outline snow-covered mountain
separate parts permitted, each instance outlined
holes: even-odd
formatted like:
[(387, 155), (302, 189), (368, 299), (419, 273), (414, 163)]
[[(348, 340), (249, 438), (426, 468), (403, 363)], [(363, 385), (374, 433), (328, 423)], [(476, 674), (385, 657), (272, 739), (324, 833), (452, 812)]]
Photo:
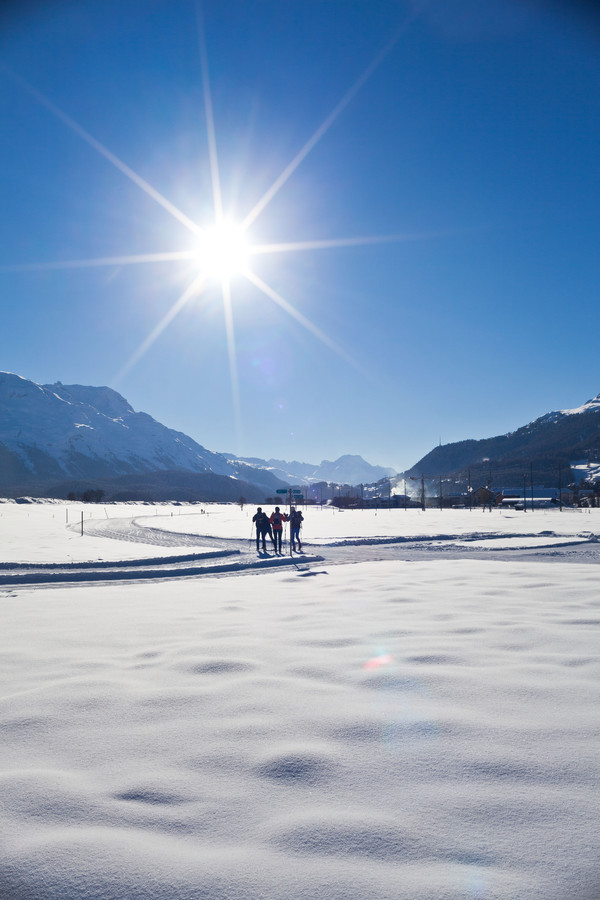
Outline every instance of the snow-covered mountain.
[(227, 458), (221, 454), (208, 450), (186, 435), (168, 428), (144, 412), (136, 412), (122, 396), (110, 388), (60, 384), (40, 385), (14, 374), (0, 372), (0, 482), (1, 486), (34, 484), (41, 486), (72, 479), (114, 479), (120, 476), (176, 471), (249, 481), (264, 492), (270, 492), (281, 484), (271, 473)]
[(358, 455), (343, 455), (334, 461), (324, 460), (318, 465), (294, 461), (290, 462), (278, 459), (263, 460), (251, 457), (243, 457), (237, 458), (246, 463), (268, 469), (277, 478), (290, 484), (301, 484), (308, 485), (320, 482), (333, 482), (337, 484), (348, 484), (353, 485), (374, 483), (382, 479), (396, 474), (395, 470), (390, 468), (372, 465)]
[(532, 474), (538, 483), (556, 487), (560, 476), (565, 482), (569, 477), (569, 471), (577, 462), (600, 456), (600, 393), (577, 408), (548, 412), (511, 433), (479, 440), (466, 440), (436, 447), (399, 478), (418, 477), (423, 473), (465, 481), (469, 476), (473, 483), (488, 483), (491, 477), (495, 485), (522, 483), (524, 477), (530, 478)]
[(16, 375), (1, 373), (0, 378), (0, 442), (16, 454), (31, 471), (41, 474), (46, 470), (72, 476), (86, 475), (92, 467), (95, 473), (118, 474), (179, 468), (197, 472), (211, 472), (227, 475), (235, 474), (234, 469), (221, 455), (207, 450), (182, 433), (167, 428), (145, 413), (135, 411), (121, 395), (110, 388), (60, 384), (40, 385)]
[[(343, 456), (334, 462), (324, 461), (319, 465), (252, 458), (243, 458), (208, 450), (185, 434), (166, 427), (144, 412), (136, 412), (120, 394), (107, 387), (55, 384), (41, 385), (12, 373), (0, 373), (0, 488), (7, 493), (29, 493), (53, 490), (62, 497), (69, 486), (87, 481), (109, 485), (112, 492), (135, 486), (136, 495), (164, 496), (174, 484), (173, 473), (177, 473), (178, 489), (182, 497), (197, 496), (214, 499), (236, 499), (243, 494), (249, 500), (262, 499), (283, 486), (321, 481), (356, 484), (376, 481), (394, 471), (369, 464), (359, 456)], [(196, 476), (195, 483), (186, 476)]]

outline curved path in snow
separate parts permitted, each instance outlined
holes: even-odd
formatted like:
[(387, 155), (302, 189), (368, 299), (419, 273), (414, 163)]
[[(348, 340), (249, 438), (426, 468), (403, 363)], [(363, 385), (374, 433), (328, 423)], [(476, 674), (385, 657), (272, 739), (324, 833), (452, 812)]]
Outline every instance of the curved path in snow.
[[(333, 565), (370, 561), (392, 560), (413, 561), (427, 559), (468, 559), (571, 562), (589, 564), (600, 564), (600, 544), (596, 536), (590, 533), (561, 539), (559, 535), (540, 536), (487, 533), (409, 537), (381, 537), (346, 539), (326, 544), (314, 545), (304, 542), (305, 553), (279, 556), (271, 552), (256, 554), (254, 540), (172, 532), (149, 525), (140, 525), (136, 517), (85, 521), (86, 534), (162, 548), (173, 548), (173, 554), (157, 553), (157, 557), (75, 563), (0, 563), (0, 585), (13, 586), (156, 579), (257, 573), (284, 566), (292, 567), (300, 575), (319, 574), (313, 568), (315, 563)], [(70, 530), (79, 531), (79, 525), (70, 525)], [(487, 543), (484, 549), (480, 543), (483, 539)], [(498, 548), (492, 547), (498, 539)]]

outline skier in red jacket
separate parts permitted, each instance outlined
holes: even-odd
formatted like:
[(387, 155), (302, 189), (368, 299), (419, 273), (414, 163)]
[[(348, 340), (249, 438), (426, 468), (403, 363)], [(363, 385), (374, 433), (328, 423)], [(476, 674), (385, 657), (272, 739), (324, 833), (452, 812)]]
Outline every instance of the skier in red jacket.
[(288, 521), (286, 514), (281, 512), (279, 506), (276, 506), (274, 511), (271, 515), (269, 520), (272, 527), (275, 553), (282, 553), (282, 539), (283, 523)]

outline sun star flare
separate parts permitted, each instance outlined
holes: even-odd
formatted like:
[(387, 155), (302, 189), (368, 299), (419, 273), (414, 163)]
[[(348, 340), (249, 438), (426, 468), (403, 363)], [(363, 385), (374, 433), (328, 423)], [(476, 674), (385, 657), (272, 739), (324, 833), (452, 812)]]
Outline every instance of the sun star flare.
[(229, 218), (224, 212), (207, 54), (201, 8), (197, 5), (198, 45), (201, 63), (204, 107), (213, 198), (213, 221), (204, 227), (190, 218), (90, 133), (18, 74), (11, 72), (16, 81), (51, 113), (168, 212), (193, 235), (194, 243), (179, 251), (115, 256), (81, 260), (56, 261), (2, 267), (1, 271), (73, 268), (190, 260), (197, 271), (191, 274), (191, 281), (168, 311), (131, 355), (114, 380), (118, 381), (130, 371), (185, 306), (213, 286), (219, 288), (222, 296), (234, 414), (239, 443), (241, 432), (241, 407), (236, 356), (233, 305), (231, 286), (233, 281), (244, 280), (277, 305), (322, 343), (364, 374), (353, 358), (292, 304), (272, 288), (249, 266), (251, 258), (268, 255), (384, 243), (432, 236), (404, 234), (261, 243), (251, 244), (247, 232), (313, 148), (319, 142), (398, 41), (399, 33), (380, 51), (270, 187), (241, 221)]

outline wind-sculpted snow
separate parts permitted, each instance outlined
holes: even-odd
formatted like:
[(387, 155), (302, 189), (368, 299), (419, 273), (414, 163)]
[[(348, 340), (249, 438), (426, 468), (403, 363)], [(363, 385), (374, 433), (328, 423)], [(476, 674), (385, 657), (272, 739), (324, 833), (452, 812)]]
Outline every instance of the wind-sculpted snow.
[[(6, 900), (317, 900), (592, 900), (598, 882), (600, 685), (598, 580), (596, 564), (563, 564), (529, 549), (526, 563), (513, 551), (435, 551), (423, 540), (412, 558), (340, 564), (343, 554), (412, 552), (408, 543), (324, 547), (319, 564), (270, 569), (268, 576), (145, 580), (138, 583), (52, 585), (52, 589), (0, 586), (0, 898)], [(239, 510), (222, 508), (222, 515), (245, 525), (225, 533), (216, 510), (205, 518), (211, 537), (186, 548), (189, 557), (245, 543), (241, 556), (249, 552), (248, 530)], [(63, 518), (54, 536), (55, 566), (76, 539), (97, 551), (104, 544), (123, 548), (122, 566), (105, 559), (109, 570), (133, 568), (132, 553), (149, 545), (68, 531)], [(596, 516), (587, 517), (587, 534), (557, 517), (536, 520), (534, 540), (576, 538), (572, 553), (598, 553)], [(22, 537), (22, 561), (26, 563), (28, 523), (58, 521), (16, 506), (0, 520), (0, 529)], [(154, 544), (154, 557), (139, 560), (141, 570), (185, 553), (186, 547)], [(486, 530), (450, 523), (439, 535), (484, 535)], [(164, 516), (168, 542), (176, 532), (185, 515)], [(451, 547), (457, 542), (429, 537), (430, 544)], [(356, 518), (348, 518), (349, 536), (357, 537)], [(134, 509), (135, 528), (146, 528)]]

